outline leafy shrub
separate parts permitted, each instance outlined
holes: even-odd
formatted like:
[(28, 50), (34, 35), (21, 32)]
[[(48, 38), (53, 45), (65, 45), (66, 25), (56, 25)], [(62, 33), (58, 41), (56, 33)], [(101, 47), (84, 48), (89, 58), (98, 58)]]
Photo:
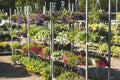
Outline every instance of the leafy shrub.
[(55, 65), (54, 66), (54, 71), (53, 69), (54, 76), (55, 78), (59, 76), (63, 71), (63, 67)]
[(23, 55), (15, 54), (13, 55), (12, 55), (11, 59), (14, 63), (14, 61), (19, 61), (19, 60), (22, 56)]
[(74, 80), (76, 74), (73, 72), (64, 72), (66, 73), (62, 73), (56, 80)]
[(102, 54), (102, 52), (107, 52), (108, 48), (108, 45), (106, 44), (102, 44), (99, 46), (99, 50)]
[(49, 80), (50, 76), (50, 65), (45, 65), (47, 66), (43, 66), (45, 67), (41, 69), (40, 72), (40, 73), (44, 79), (45, 80)]
[(120, 47), (118, 46), (113, 46), (111, 47), (112, 51), (112, 56), (116, 57), (120, 57)]
[(43, 53), (46, 57), (49, 56), (50, 51), (50, 47), (48, 46), (44, 47), (42, 50), (42, 55)]
[(0, 46), (4, 48), (8, 45), (5, 43), (1, 42), (0, 45)]
[(20, 43), (16, 43), (18, 42), (14, 43), (11, 45), (11, 49), (19, 49), (21, 47)]
[(19, 62), (25, 66), (27, 71), (29, 72), (36, 73), (40, 74), (45, 80), (48, 80), (50, 77), (50, 65), (49, 67), (48, 63), (44, 62), (40, 59), (37, 60), (33, 59), (28, 60), (28, 57), (21, 57), (23, 58), (19, 59)]
[(7, 19), (8, 16), (2, 13), (0, 13), (0, 19)]
[(52, 59), (55, 60), (61, 60), (63, 56), (63, 52), (59, 51), (60, 52), (53, 52), (51, 55)]
[(10, 34), (12, 37), (16, 37), (17, 36), (16, 33), (19, 32), (15, 29), (13, 29), (10, 33)]

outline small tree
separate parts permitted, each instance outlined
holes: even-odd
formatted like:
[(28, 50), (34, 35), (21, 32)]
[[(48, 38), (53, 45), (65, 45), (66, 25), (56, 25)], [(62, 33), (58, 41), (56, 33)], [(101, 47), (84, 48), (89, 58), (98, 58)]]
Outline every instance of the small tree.
[[(45, 0), (16, 0), (15, 5), (16, 7), (20, 7), (20, 5), (23, 9), (23, 7), (28, 5), (31, 6), (31, 7), (35, 13), (36, 10), (35, 7), (37, 6), (38, 7), (37, 10), (38, 8), (37, 12), (41, 12), (44, 4), (45, 2)], [(37, 4), (37, 5), (36, 6), (36, 4)]]

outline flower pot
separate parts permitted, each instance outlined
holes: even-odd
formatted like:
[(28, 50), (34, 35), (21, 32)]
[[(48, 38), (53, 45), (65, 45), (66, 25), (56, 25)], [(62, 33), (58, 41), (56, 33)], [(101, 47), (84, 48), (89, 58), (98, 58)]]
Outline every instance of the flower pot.
[(95, 65), (96, 65), (96, 60), (94, 59), (92, 59), (92, 64)]

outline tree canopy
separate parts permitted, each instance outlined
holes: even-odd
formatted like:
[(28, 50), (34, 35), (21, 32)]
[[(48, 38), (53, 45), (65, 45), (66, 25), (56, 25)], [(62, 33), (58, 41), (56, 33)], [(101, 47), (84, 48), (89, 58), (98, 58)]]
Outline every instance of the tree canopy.
[[(30, 5), (33, 9), (34, 10), (35, 10), (35, 6), (39, 7), (38, 8), (38, 11), (42, 11), (42, 7), (46, 2), (47, 6), (47, 11), (49, 8), (49, 3), (52, 2), (56, 2), (57, 6), (56, 7), (58, 11), (60, 7), (61, 2), (60, 4), (60, 1), (62, 0), (0, 0), (0, 9), (5, 9), (3, 10), (8, 11), (10, 7), (11, 8), (14, 9), (15, 7), (19, 7), (19, 6), (23, 7), (27, 5)], [(91, 9), (95, 6), (96, 2), (97, 1), (99, 1), (99, 8), (105, 11), (108, 11), (108, 0), (94, 0), (89, 0), (89, 10), (93, 10)], [(85, 10), (85, 0), (80, 0), (79, 7), (80, 11), (81, 11)], [(112, 6), (111, 4), (112, 12), (114, 12), (116, 11), (116, 0), (111, 0)], [(65, 2), (65, 6), (67, 9), (68, 5), (68, 0), (64, 0)], [(117, 11), (120, 11), (120, 1), (118, 0), (118, 5), (117, 5), (119, 10)], [(75, 3), (75, 0), (70, 0), (71, 3)]]

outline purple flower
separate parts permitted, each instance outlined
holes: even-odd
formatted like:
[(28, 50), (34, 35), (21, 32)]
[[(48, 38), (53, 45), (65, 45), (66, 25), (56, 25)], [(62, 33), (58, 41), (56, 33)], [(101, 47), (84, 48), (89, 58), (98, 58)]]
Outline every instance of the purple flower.
[(17, 19), (16, 18), (12, 18), (12, 21), (15, 22), (16, 22)]
[(38, 25), (39, 25), (43, 24), (43, 22), (45, 19), (45, 15), (38, 13), (40, 14), (36, 14), (38, 15), (34, 18), (34, 22)]
[(30, 18), (28, 20), (27, 18), (27, 23), (29, 23), (33, 20)]
[(47, 21), (51, 19), (47, 16), (44, 16), (44, 20)]
[(67, 22), (66, 18), (63, 16), (62, 18), (62, 22)]
[(19, 15), (17, 20), (15, 21), (19, 24), (26, 22), (25, 21), (25, 19), (23, 15)]

